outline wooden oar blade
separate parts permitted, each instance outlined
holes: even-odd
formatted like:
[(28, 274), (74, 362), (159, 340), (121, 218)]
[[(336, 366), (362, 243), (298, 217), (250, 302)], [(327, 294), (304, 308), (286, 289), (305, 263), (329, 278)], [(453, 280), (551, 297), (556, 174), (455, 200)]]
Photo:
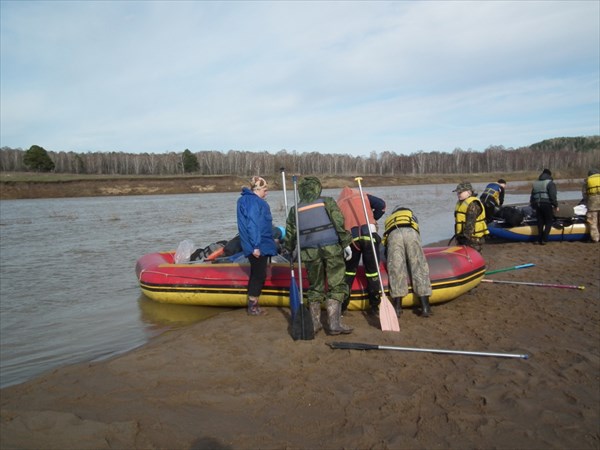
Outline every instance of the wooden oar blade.
[(382, 331), (390, 331), (399, 332), (400, 328), (398, 319), (396, 315), (396, 312), (392, 304), (384, 293), (381, 294), (381, 300), (379, 308), (380, 322)]

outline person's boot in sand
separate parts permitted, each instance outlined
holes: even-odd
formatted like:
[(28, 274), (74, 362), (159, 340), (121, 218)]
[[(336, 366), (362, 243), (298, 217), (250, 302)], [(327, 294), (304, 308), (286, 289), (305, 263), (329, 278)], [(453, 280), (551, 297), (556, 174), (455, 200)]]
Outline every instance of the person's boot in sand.
[(257, 297), (248, 296), (247, 311), (248, 315), (254, 316), (258, 316), (267, 315), (267, 312), (259, 307), (259, 298)]
[(430, 306), (429, 300), (429, 296), (420, 296), (419, 299), (421, 306), (421, 317), (428, 317), (433, 314), (432, 313)]
[(321, 303), (319, 302), (311, 302), (310, 304), (310, 308), (313, 325), (314, 332), (315, 336), (322, 328), (322, 325), (320, 320), (321, 314)]
[(348, 334), (352, 333), (353, 329), (342, 324), (341, 321), (341, 302), (331, 299), (326, 300), (326, 306), (328, 318), (329, 326), (329, 334), (331, 335)]
[(392, 298), (392, 303), (394, 307), (397, 318), (400, 318), (402, 314), (402, 297), (394, 297), (396, 298)]

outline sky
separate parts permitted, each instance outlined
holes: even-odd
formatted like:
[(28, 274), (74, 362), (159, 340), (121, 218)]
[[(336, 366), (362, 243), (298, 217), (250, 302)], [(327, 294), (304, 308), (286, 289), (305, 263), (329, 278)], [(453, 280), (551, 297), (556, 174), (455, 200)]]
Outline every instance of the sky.
[(213, 150), (312, 152), (366, 156), (387, 151), (402, 154), (460, 149), (482, 151), (491, 146), (517, 148), (555, 137), (600, 135), (600, 1), (241, 1), (52, 1), (0, 0), (0, 146), (26, 149), (37, 144), (50, 151), (152, 153)]

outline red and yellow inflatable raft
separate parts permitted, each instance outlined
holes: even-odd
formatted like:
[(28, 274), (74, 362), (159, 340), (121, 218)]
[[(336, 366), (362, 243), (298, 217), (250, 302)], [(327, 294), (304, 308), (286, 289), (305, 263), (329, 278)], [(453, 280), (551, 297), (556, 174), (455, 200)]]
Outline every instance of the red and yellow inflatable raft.
[[(174, 252), (160, 252), (144, 255), (138, 260), (136, 266), (136, 273), (143, 294), (150, 299), (164, 303), (210, 306), (241, 307), (246, 305), (248, 279), (250, 267), (248, 263), (196, 263), (174, 264)], [(429, 265), (433, 292), (429, 303), (441, 303), (454, 299), (476, 287), (484, 277), (486, 266), (483, 257), (474, 249), (464, 246), (423, 248)], [(290, 266), (284, 263), (274, 263), (269, 266), (267, 278), (260, 300), (261, 306), (289, 306)], [(367, 284), (362, 266), (360, 266), (351, 290), (350, 310), (359, 310), (368, 308)], [(403, 299), (403, 307), (412, 306), (416, 300), (411, 293)], [(388, 278), (383, 262), (381, 268), (382, 280), (387, 293)], [(308, 282), (303, 271), (303, 289), (307, 288)], [(298, 276), (297, 266), (294, 273)]]

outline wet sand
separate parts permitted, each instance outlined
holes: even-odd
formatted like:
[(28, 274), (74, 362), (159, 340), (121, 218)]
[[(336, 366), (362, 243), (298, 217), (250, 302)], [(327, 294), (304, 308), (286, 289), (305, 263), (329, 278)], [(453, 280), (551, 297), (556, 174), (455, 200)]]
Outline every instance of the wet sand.
[[(321, 331), (313, 341), (293, 341), (289, 335), (288, 310), (271, 307), (266, 317), (248, 317), (243, 310), (233, 310), (181, 330), (166, 333), (141, 348), (110, 360), (61, 368), (26, 383), (1, 390), (0, 448), (32, 449), (154, 449), (437, 449), (600, 449), (600, 246), (584, 242), (561, 242), (540, 246), (528, 243), (490, 243), (482, 250), (490, 271), (531, 262), (535, 267), (488, 275), (488, 279), (585, 286), (585, 290), (487, 283), (448, 303), (432, 306), (434, 315), (426, 320), (406, 309), (400, 321), (401, 333), (382, 332), (363, 312), (349, 312), (344, 321), (356, 330), (349, 336), (328, 336)], [(381, 350), (332, 350), (326, 343), (335, 341), (359, 342), (393, 346), (531, 355), (528, 359)]]

